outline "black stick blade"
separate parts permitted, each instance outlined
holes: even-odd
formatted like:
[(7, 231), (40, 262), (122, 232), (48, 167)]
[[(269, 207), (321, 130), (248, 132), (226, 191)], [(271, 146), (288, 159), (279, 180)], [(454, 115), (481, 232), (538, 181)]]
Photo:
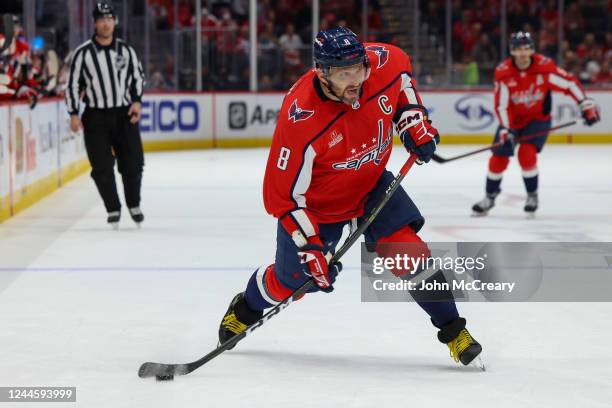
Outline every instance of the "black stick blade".
[(188, 372), (186, 364), (166, 364), (147, 362), (142, 364), (139, 370), (138, 374), (140, 378), (144, 378), (160, 376), (164, 376), (183, 375)]

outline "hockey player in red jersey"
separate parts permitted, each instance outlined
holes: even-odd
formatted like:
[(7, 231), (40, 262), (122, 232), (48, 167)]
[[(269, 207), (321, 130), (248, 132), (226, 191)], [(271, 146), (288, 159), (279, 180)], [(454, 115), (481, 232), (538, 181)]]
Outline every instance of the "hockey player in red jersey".
[[(319, 33), (314, 42), (315, 68), (303, 75), (286, 94), (279, 115), (268, 159), (264, 182), (264, 202), (267, 212), (278, 218), (276, 256), (274, 264), (257, 269), (248, 282), (246, 290), (234, 297), (220, 325), (219, 340), (223, 343), (261, 318), (264, 310), (278, 304), (309, 279), (313, 279), (320, 291), (329, 292), (342, 265), (338, 263), (328, 265), (326, 255), (333, 253), (345, 226), (353, 220), (359, 221), (370, 213), (393, 179), (393, 174), (385, 169), (392, 149), (393, 130), (396, 129), (406, 149), (416, 155), (420, 164), (430, 161), (439, 140), (438, 132), (427, 118), (428, 114), (415, 87), (409, 57), (397, 47), (380, 43), (361, 43), (349, 29), (333, 28)], [(404, 190), (400, 186), (364, 234), (366, 242), (375, 248), (380, 256), (396, 256), (386, 243), (407, 243), (403, 253), (413, 257), (430, 251), (417, 234), (424, 223), (424, 218)], [(466, 320), (459, 315), (451, 292), (425, 293), (411, 293), (438, 329), (438, 339), (448, 345), (453, 359), (467, 365), (478, 356), (482, 348), (466, 329)], [(427, 272), (421, 279), (441, 283), (446, 281), (441, 271), (393, 270), (397, 276)]]
[[(496, 198), (501, 191), (500, 186), (504, 172), (514, 151), (516, 142), (520, 145), (517, 153), (527, 194), (527, 198), (524, 210), (530, 218), (538, 208), (538, 177), (537, 154), (541, 152), (547, 138), (546, 130), (551, 127), (551, 92), (562, 92), (572, 97), (579, 106), (586, 124), (590, 126), (599, 121), (599, 113), (593, 100), (587, 98), (581, 85), (575, 77), (555, 65), (551, 59), (534, 52), (534, 43), (530, 34), (525, 31), (512, 34), (510, 43), (511, 57), (502, 62), (495, 70), (495, 112), (500, 123), (493, 142), (505, 141), (501, 147), (493, 150), (488, 165), (489, 170), (486, 183), (486, 197), (472, 206), (474, 215), (486, 215), (494, 205)], [(543, 135), (521, 141), (519, 138), (544, 131)]]

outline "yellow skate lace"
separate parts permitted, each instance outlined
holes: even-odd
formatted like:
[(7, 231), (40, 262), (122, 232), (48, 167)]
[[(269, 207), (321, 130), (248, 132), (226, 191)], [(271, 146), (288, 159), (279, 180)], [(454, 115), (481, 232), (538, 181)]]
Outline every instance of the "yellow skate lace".
[(470, 334), (466, 329), (462, 329), (456, 338), (447, 344), (450, 351), (450, 355), (456, 362), (460, 361), (459, 357), (467, 348), (471, 346), (474, 342)]
[(225, 328), (229, 330), (235, 334), (238, 334), (244, 331), (247, 327), (248, 326), (238, 320), (235, 314), (236, 313), (232, 313), (224, 317), (222, 324)]

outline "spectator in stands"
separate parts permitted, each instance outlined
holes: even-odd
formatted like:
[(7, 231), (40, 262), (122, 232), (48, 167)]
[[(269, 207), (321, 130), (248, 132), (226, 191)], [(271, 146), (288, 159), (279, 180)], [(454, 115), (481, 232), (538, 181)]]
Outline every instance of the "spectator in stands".
[(279, 40), (279, 44), (281, 48), (285, 51), (298, 51), (303, 47), (303, 43), (299, 35), (296, 34), (295, 30), (295, 26), (291, 23), (286, 25), (285, 32), (281, 36)]
[(612, 85), (612, 81), (611, 62), (612, 58), (608, 58), (602, 63), (600, 71), (597, 76), (593, 79), (593, 83), (604, 85)]
[(482, 33), (480, 36), (479, 40), (473, 50), (472, 55), (473, 60), (477, 63), (479, 70), (479, 83), (483, 85), (489, 85), (493, 83), (493, 73), (495, 68), (499, 61), (499, 56), (497, 51), (491, 42), (488, 34)]
[(264, 30), (258, 37), (259, 42), (258, 46), (260, 67), (263, 73), (266, 73), (274, 79), (278, 78), (279, 75), (280, 61), (281, 56), (278, 49), (279, 46), (277, 37), (274, 32), (274, 24), (272, 21), (268, 21), (264, 26)]
[(219, 22), (215, 15), (209, 12), (207, 8), (203, 7), (202, 10), (202, 19), (201, 23), (203, 40), (207, 44), (215, 39), (218, 34)]
[(595, 39), (595, 35), (592, 33), (587, 33), (584, 37), (582, 42), (577, 46), (576, 50), (576, 54), (581, 58), (585, 58), (590, 51), (597, 47)]
[(585, 26), (585, 22), (577, 2), (574, 2), (569, 5), (565, 11), (564, 16), (564, 30), (565, 36), (568, 40), (572, 46), (576, 46), (582, 38)]
[(264, 29), (262, 33), (258, 37), (260, 49), (265, 50), (277, 48), (279, 44), (278, 39), (274, 31), (274, 23), (271, 21), (269, 21), (264, 24)]
[[(612, 30), (611, 32), (607, 32), (605, 36), (604, 49), (604, 58), (608, 58), (612, 56)], [(612, 4), (611, 2), (611, 6), (612, 8)]]
[(558, 6), (558, 0), (547, 0), (546, 5), (541, 8), (539, 15), (543, 23), (549, 23), (554, 25), (558, 24), (559, 15)]
[(168, 85), (162, 73), (157, 66), (150, 62), (148, 69), (149, 75), (146, 82), (146, 88), (149, 90), (164, 90), (168, 89)]
[(538, 35), (538, 48), (539, 52), (551, 58), (556, 58), (557, 51), (558, 49), (557, 44), (558, 38), (556, 30), (556, 22), (548, 20), (542, 20), (542, 28)]
[(175, 61), (173, 56), (169, 54), (166, 54), (163, 66), (162, 74), (167, 84), (170, 88), (174, 88), (179, 85), (174, 83), (174, 71)]
[(195, 20), (194, 15), (194, 11), (192, 2), (188, 0), (180, 0), (178, 8), (178, 21), (180, 27), (191, 27)]
[(423, 72), (422, 66), (420, 62), (416, 61), (413, 64), (413, 74), (418, 86), (428, 86), (432, 84), (433, 84), (433, 78), (427, 73)]
[(289, 22), (286, 27), (285, 31), (281, 36), (279, 40), (279, 44), (283, 53), (283, 61), (286, 68), (294, 70), (303, 70), (303, 65), (300, 56), (300, 52), (303, 46), (302, 40), (295, 32), (295, 26)]
[(596, 83), (597, 79), (601, 72), (601, 68), (599, 63), (595, 60), (589, 60), (586, 64), (584, 71), (582, 71), (580, 80), (585, 83)]
[(474, 48), (480, 37), (482, 30), (482, 24), (478, 22), (474, 22), (474, 23), (467, 27), (463, 34), (462, 38), (463, 42), (463, 52), (464, 56), (468, 56), (472, 54)]
[[(375, 33), (383, 27), (382, 18), (380, 13), (372, 2), (368, 2), (368, 12), (367, 17), (368, 25), (368, 29), (371, 33)], [(437, 6), (435, 2), (428, 3), (434, 5), (434, 9)]]

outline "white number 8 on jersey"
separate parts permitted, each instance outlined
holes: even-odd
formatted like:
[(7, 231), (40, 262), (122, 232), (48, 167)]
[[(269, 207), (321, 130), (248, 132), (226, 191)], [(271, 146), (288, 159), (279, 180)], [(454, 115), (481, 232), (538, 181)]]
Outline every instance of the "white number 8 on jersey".
[(277, 163), (277, 167), (282, 170), (286, 170), (288, 162), (290, 155), (290, 149), (289, 149), (285, 147), (281, 147), (280, 153), (279, 156)]

